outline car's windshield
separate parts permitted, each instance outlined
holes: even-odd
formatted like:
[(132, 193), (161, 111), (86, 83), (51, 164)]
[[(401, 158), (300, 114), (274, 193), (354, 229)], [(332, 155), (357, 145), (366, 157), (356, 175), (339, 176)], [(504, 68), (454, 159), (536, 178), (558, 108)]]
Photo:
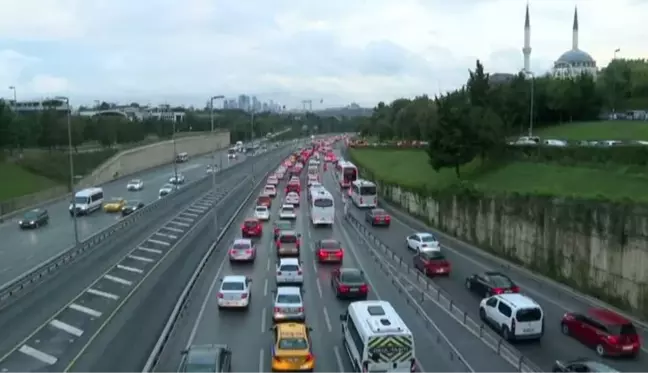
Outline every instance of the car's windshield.
[(255, 227), (259, 224), (255, 221), (246, 221), (245, 224), (245, 226), (250, 228)]
[(421, 255), (424, 259), (429, 260), (443, 260), (446, 258), (445, 257), (441, 251), (426, 251), (421, 253)]
[(436, 242), (436, 238), (434, 236), (428, 235), (424, 235), (426, 236), (422, 236), (421, 238), (423, 242)]
[(349, 272), (343, 272), (341, 275), (341, 281), (347, 283), (362, 283), (364, 282), (364, 278), (362, 274), (362, 273), (355, 271), (351, 271)]
[(637, 335), (637, 331), (633, 324), (629, 323), (624, 323), (626, 324), (618, 325), (608, 325), (607, 328), (611, 335)]
[(278, 294), (276, 302), (279, 303), (283, 303), (296, 304), (301, 303), (301, 298), (299, 295), (295, 294)]
[(340, 246), (339, 242), (330, 240), (326, 240), (328, 241), (321, 241), (321, 248), (323, 249), (332, 250), (336, 250), (340, 248)]
[(499, 274), (490, 274), (489, 277), (493, 285), (497, 287), (508, 287), (512, 285), (512, 284), (511, 280), (504, 276)]
[(386, 215), (386, 214), (385, 210), (381, 209), (375, 209), (372, 211), (373, 215), (377, 216)]
[(283, 206), (282, 209), (284, 212), (292, 212), (294, 211), (294, 207), (292, 206)]
[(166, 189), (171, 189), (174, 187), (170, 184), (166, 184), (161, 188)]
[(140, 183), (140, 180), (136, 179), (134, 179), (129, 182), (132, 184), (136, 184)]
[(232, 291), (241, 290), (241, 291), (245, 289), (244, 283), (240, 282), (223, 282), (221, 288), (221, 290), (226, 291)]
[(251, 246), (247, 243), (236, 243), (233, 245), (233, 249), (238, 250), (242, 250), (251, 248), (249, 247)]
[(279, 349), (292, 350), (303, 350), (308, 348), (308, 344), (305, 338), (283, 338), (279, 340), (278, 345)]
[(290, 264), (285, 264), (280, 267), (281, 272), (282, 271), (291, 272), (295, 272), (299, 270), (299, 266), (298, 265)]
[(78, 196), (74, 198), (75, 205), (76, 204), (86, 204), (88, 201), (88, 197), (82, 197)]
[(280, 242), (285, 243), (296, 243), (297, 241), (297, 237), (293, 235), (281, 235), (280, 240)]
[(110, 201), (114, 203), (117, 203), (122, 202), (122, 199), (120, 198), (111, 198)]
[(24, 219), (30, 220), (38, 218), (39, 214), (40, 214), (40, 210), (33, 210), (26, 212), (23, 217), (25, 218)]
[(266, 207), (258, 206), (257, 208), (256, 206), (256, 211), (259, 212), (266, 212), (268, 211)]
[(542, 316), (542, 311), (538, 308), (528, 308), (526, 309), (519, 309), (516, 314), (516, 317), (517, 321), (522, 322), (528, 322), (541, 320)]

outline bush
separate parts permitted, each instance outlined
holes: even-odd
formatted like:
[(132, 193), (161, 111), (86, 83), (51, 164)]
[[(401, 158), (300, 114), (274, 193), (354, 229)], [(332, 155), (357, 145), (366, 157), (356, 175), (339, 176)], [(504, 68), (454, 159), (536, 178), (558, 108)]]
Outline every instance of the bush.
[(648, 165), (648, 146), (634, 145), (624, 145), (622, 146), (599, 147), (577, 146), (564, 147), (544, 146), (508, 146), (504, 154), (506, 160), (530, 161), (533, 162), (546, 163), (548, 162), (568, 165), (579, 164), (610, 164), (642, 166)]
[[(69, 169), (69, 156), (67, 152), (53, 151), (38, 156), (26, 157), (18, 161), (19, 165), (29, 171), (60, 183), (69, 185), (70, 176)], [(105, 161), (117, 153), (117, 149), (106, 149), (98, 151), (81, 153), (73, 153), (74, 172), (76, 176), (84, 176), (90, 173)]]

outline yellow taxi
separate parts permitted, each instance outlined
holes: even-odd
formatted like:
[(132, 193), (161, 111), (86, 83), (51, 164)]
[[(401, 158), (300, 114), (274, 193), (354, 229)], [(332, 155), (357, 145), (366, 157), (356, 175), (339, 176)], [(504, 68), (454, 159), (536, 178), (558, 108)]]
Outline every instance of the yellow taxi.
[(116, 197), (118, 198), (113, 198), (109, 201), (104, 204), (103, 208), (105, 212), (112, 213), (121, 212), (123, 208), (126, 204), (126, 200), (122, 198)]
[(311, 329), (302, 323), (280, 323), (272, 327), (273, 335), (272, 358), (272, 370), (276, 372), (313, 371), (315, 367), (315, 359), (311, 351), (310, 340), (309, 333)]

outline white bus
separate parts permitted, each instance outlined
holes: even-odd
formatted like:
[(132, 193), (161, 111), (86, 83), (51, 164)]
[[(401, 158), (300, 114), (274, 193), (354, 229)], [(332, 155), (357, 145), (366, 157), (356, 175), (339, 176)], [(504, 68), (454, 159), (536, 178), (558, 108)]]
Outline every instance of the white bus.
[(341, 188), (346, 188), (350, 187), (351, 183), (355, 181), (358, 177), (358, 171), (356, 166), (350, 162), (346, 161), (339, 161), (336, 167), (336, 177), (339, 183)]
[(383, 301), (359, 301), (353, 302), (349, 305), (346, 313), (341, 315), (342, 329), (344, 346), (356, 371), (361, 372), (414, 372), (416, 368), (415, 347), (413, 334), (389, 302)]
[(310, 201), (310, 211), (312, 224), (315, 226), (324, 225), (332, 226), (334, 222), (335, 213), (334, 200), (333, 196), (324, 188), (318, 188), (320, 189), (310, 191), (311, 198)]
[(372, 182), (367, 180), (359, 179), (351, 183), (350, 192), (350, 196), (352, 201), (357, 207), (362, 208), (373, 208), (377, 207), (378, 198), (377, 197), (377, 189), (376, 185)]

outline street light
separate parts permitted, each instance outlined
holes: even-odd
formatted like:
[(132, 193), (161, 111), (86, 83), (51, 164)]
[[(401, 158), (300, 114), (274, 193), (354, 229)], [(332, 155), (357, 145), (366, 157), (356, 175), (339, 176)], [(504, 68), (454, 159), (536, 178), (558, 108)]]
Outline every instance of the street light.
[(67, 109), (67, 120), (68, 142), (69, 167), (70, 179), (70, 186), (72, 197), (73, 224), (74, 228), (75, 244), (78, 245), (79, 243), (79, 237), (78, 226), (77, 213), (75, 199), (75, 186), (74, 179), (75, 181), (72, 147), (71, 115), (71, 108), (70, 104), (69, 97), (62, 96), (58, 96), (54, 99), (65, 101)]
[(528, 70), (524, 72), (527, 77), (530, 77), (530, 100), (529, 119), (528, 136), (531, 137), (533, 133), (533, 124), (534, 102), (534, 80), (535, 76), (533, 72)]
[[(254, 133), (254, 122), (255, 114), (254, 107), (252, 107), (250, 113), (250, 146), (252, 146)], [(253, 186), (255, 181), (254, 172), (254, 162), (251, 162), (252, 173), (251, 171)]]
[[(616, 75), (613, 69), (611, 72), (613, 80), (612, 83), (612, 107), (613, 119), (616, 119), (615, 111), (616, 97)], [(616, 48), (614, 51), (613, 56), (613, 61), (617, 59), (617, 53), (621, 52), (620, 51), (620, 48)]]
[[(210, 113), (211, 133), (212, 137), (214, 134), (214, 100), (224, 99), (224, 95), (218, 95), (210, 97)], [(212, 189), (215, 194), (216, 191), (216, 173), (214, 169), (215, 165), (216, 147), (212, 152), (211, 158), (212, 180)], [(218, 220), (218, 214), (215, 207), (214, 210), (214, 226), (217, 236), (218, 234), (218, 224), (217, 226)], [(221, 155), (220, 160), (219, 173), (222, 169), (222, 157)]]

